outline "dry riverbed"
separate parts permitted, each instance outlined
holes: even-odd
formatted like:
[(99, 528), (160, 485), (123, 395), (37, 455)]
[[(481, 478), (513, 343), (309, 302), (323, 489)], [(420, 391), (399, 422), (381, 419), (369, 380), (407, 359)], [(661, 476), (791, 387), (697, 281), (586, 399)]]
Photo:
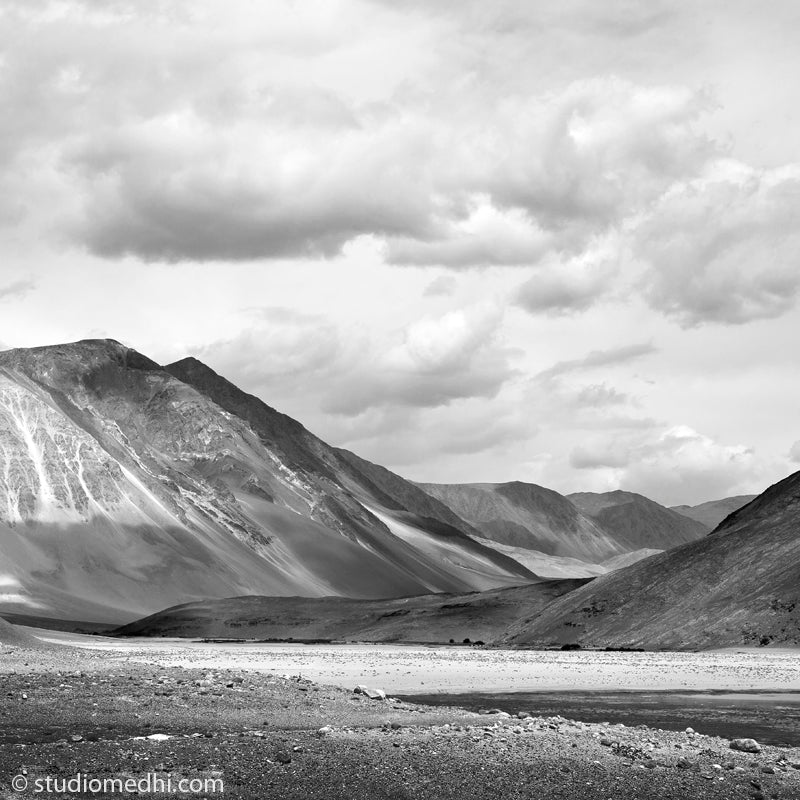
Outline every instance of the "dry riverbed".
[[(379, 800), (383, 798), (562, 798), (590, 800), (625, 798), (689, 800), (773, 797), (800, 800), (800, 750), (765, 747), (755, 754), (731, 750), (728, 741), (688, 732), (679, 733), (566, 720), (499, 713), (479, 714), (451, 708), (430, 708), (392, 700), (393, 684), (382, 681), (391, 698), (374, 701), (347, 688), (311, 681), (307, 661), (261, 657), (259, 663), (213, 660), (216, 649), (160, 643), (150, 648), (135, 641), (111, 646), (96, 638), (91, 650), (59, 647), (43, 651), (0, 647), (0, 797), (33, 797), (34, 780), (76, 776), (140, 778), (146, 775), (222, 779), (227, 797), (269, 799), (318, 798)], [(381, 685), (366, 671), (367, 659), (353, 684)], [(30, 789), (15, 794), (10, 783), (16, 775), (24, 775)], [(295, 647), (284, 651), (310, 655), (314, 649)], [(459, 651), (466, 657), (477, 657), (478, 651)], [(66, 792), (59, 797), (91, 796)]]

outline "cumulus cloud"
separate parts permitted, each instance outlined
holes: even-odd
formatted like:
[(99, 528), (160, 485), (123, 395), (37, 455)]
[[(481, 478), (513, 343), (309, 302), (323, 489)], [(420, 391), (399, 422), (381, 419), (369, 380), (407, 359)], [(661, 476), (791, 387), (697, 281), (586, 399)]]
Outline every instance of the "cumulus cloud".
[(516, 374), (511, 362), (513, 353), (500, 339), (501, 310), (492, 304), (482, 304), (418, 320), (390, 338), (370, 341), (361, 337), (343, 337), (339, 329), (322, 317), (295, 313), (285, 309), (266, 309), (250, 313), (251, 325), (236, 336), (194, 349), (198, 356), (219, 371), (270, 400), (311, 395), (324, 413), (356, 418), (374, 408), (436, 408), (461, 399), (494, 397), (503, 385)]
[(577, 469), (606, 471), (609, 484), (645, 495), (665, 504), (698, 503), (711, 499), (748, 491), (763, 472), (763, 468), (752, 449), (742, 444), (730, 445), (723, 444), (686, 426), (675, 426), (668, 428), (654, 428), (650, 430), (600, 438), (574, 448), (570, 455), (570, 465)]
[(419, 320), (403, 332), (402, 342), (383, 350), (374, 350), (361, 357), (354, 370), (359, 379), (341, 382), (330, 394), (323, 407), (334, 414), (355, 415), (375, 405), (406, 405), (416, 407), (433, 407), (447, 404), (458, 399), (478, 397), (490, 398), (495, 396), (503, 384), (515, 374), (509, 349), (499, 340), (499, 328), (502, 317), (500, 310), (490, 304), (448, 312), (442, 317)]
[(245, 383), (259, 382), (267, 386), (282, 381), (304, 382), (328, 371), (338, 358), (342, 347), (337, 328), (322, 316), (308, 314), (281, 307), (267, 307), (246, 310), (250, 326), (232, 337), (196, 347), (194, 354), (199, 358), (223, 365), (228, 374), (235, 375)]
[[(358, 235), (383, 237), (390, 263), (457, 267), (536, 264), (547, 252), (579, 253), (589, 241), (659, 196), (673, 181), (694, 175), (717, 149), (693, 124), (712, 107), (706, 94), (678, 86), (641, 86), (614, 76), (572, 81), (557, 91), (529, 93), (510, 85), (498, 93), (470, 77), (451, 83), (450, 72), (467, 75), (480, 65), (456, 47), (433, 56), (429, 41), (460, 29), (463, 19), (396, 13), (380, 6), (348, 2), (334, 13), (320, 4), (276, 4), (246, 11), (213, 0), (143, 8), (130, 4), (51, 4), (36, 14), (17, 4), (7, 15), (2, 79), (10, 111), (0, 124), (0, 162), (7, 166), (6, 180), (22, 187), (22, 177), (58, 184), (65, 203), (56, 224), (97, 255), (163, 261), (244, 260), (283, 257), (333, 257)], [(378, 55), (384, 68), (372, 82), (365, 78)], [(481, 34), (496, 47), (491, 28)]]
[(515, 304), (534, 314), (539, 313), (555, 316), (573, 314), (588, 309), (613, 289), (619, 269), (619, 247), (618, 236), (612, 235), (593, 242), (579, 256), (547, 265), (519, 287), (512, 299)]
[(637, 228), (635, 235), (635, 253), (649, 266), (641, 280), (646, 298), (651, 305), (689, 327), (711, 322), (741, 324), (755, 319), (776, 317), (794, 305), (800, 288), (800, 168), (795, 167), (757, 172), (738, 163), (720, 163), (706, 176), (675, 187), (662, 197), (650, 217)]

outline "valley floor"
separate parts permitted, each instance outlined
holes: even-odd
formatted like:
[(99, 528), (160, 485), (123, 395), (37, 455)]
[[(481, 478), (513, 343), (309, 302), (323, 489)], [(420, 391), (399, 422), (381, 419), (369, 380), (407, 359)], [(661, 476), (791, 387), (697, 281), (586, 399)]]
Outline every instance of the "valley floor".
[[(144, 779), (148, 774), (223, 781), (226, 797), (270, 799), (321, 798), (336, 800), (516, 798), (700, 800), (765, 797), (800, 800), (800, 750), (765, 747), (757, 755), (732, 751), (725, 740), (696, 734), (571, 721), (561, 718), (472, 712), (369, 699), (351, 691), (354, 682), (377, 686), (381, 672), (367, 654), (391, 661), (408, 648), (351, 648), (349, 659), (362, 665), (355, 682), (350, 674), (314, 683), (309, 667), (333, 663), (315, 647), (267, 647), (268, 655), (242, 657), (249, 649), (157, 641), (112, 643), (90, 636), (89, 649), (57, 646), (37, 651), (0, 645), (0, 798), (32, 798), (36, 779), (67, 779), (79, 773), (96, 778)], [(509, 675), (522, 668), (516, 654), (453, 648), (447, 651), (461, 667), (486, 655), (510, 660)], [(579, 653), (527, 654), (551, 659), (543, 669), (569, 675)], [(743, 654), (725, 676), (759, 677), (749, 654)], [(779, 658), (770, 665), (782, 687), (798, 679), (789, 662)], [(415, 648), (404, 658), (443, 657), (442, 648)], [(28, 789), (15, 794), (10, 783), (16, 774), (28, 780)], [(607, 659), (647, 655), (664, 660), (673, 654), (595, 654)], [(380, 681), (391, 694), (398, 688), (390, 681)], [(66, 792), (59, 797), (85, 797), (91, 795)], [(208, 790), (198, 796), (211, 797), (218, 793)]]
[(691, 653), (681, 652), (629, 652), (506, 650), (460, 646), (355, 644), (327, 645), (226, 643), (207, 643), (181, 639), (143, 638), (121, 639), (28, 629), (30, 633), (51, 642), (90, 648), (144, 662), (173, 667), (212, 669), (238, 668), (265, 672), (300, 674), (313, 680), (349, 688), (361, 682), (397, 693), (502, 691), (648, 691), (659, 690), (800, 691), (800, 650), (763, 648)]

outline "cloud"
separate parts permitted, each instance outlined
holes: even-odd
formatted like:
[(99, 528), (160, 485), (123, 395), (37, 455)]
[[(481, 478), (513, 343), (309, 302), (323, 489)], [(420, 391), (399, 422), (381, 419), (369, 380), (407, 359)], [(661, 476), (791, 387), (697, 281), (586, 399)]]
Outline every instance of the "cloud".
[(600, 384), (589, 384), (579, 389), (576, 397), (576, 401), (579, 406), (597, 408), (620, 405), (628, 403), (630, 399), (627, 394), (618, 391), (604, 382)]
[(559, 260), (537, 272), (517, 290), (512, 299), (515, 304), (534, 314), (544, 314), (552, 316), (568, 315), (587, 310), (613, 289), (619, 269), (619, 243), (617, 235), (611, 235), (595, 241), (581, 255), (565, 260)]
[(601, 367), (610, 367), (629, 362), (657, 352), (657, 348), (649, 342), (623, 346), (604, 350), (596, 350), (592, 351), (582, 358), (562, 361), (556, 363), (536, 376), (538, 380), (554, 378), (570, 373), (579, 372)]
[(36, 288), (36, 283), (30, 279), (25, 279), (13, 282), (4, 286), (0, 286), (0, 301), (7, 300), (24, 296)]
[(355, 418), (377, 408), (437, 408), (462, 399), (494, 397), (516, 373), (511, 363), (513, 352), (500, 340), (501, 310), (492, 304), (482, 304), (419, 320), (385, 340), (369, 340), (349, 332), (346, 336), (325, 318), (278, 309), (249, 310), (251, 325), (235, 336), (193, 349), (197, 355), (223, 374), (276, 405), (291, 398), (295, 405), (302, 396), (313, 398), (317, 413)]
[(457, 284), (456, 279), (450, 275), (441, 275), (430, 282), (423, 292), (423, 296), (429, 297), (440, 296), (448, 296), (454, 294)]
[(575, 447), (570, 455), (570, 465), (577, 469), (605, 471), (608, 484), (639, 493), (668, 505), (683, 503), (693, 504), (738, 493), (746, 493), (765, 472), (764, 467), (751, 448), (744, 445), (725, 445), (686, 426), (673, 426), (605, 437)]
[(788, 456), (789, 460), (795, 463), (800, 464), (800, 439), (799, 441), (794, 442), (789, 451)]
[(312, 381), (321, 374), (326, 374), (340, 356), (342, 347), (337, 328), (322, 316), (308, 314), (281, 307), (248, 308), (245, 312), (251, 325), (234, 336), (194, 348), (194, 354), (201, 360), (208, 360), (225, 367), (223, 374), (234, 375), (245, 384), (257, 383), (270, 387), (281, 382), (292, 381), (295, 386)]
[(741, 324), (754, 320), (779, 316), (795, 304), (800, 287), (800, 166), (758, 172), (735, 162), (718, 163), (708, 176), (674, 187), (661, 198), (650, 216), (635, 231), (635, 254), (648, 265), (641, 281), (645, 296), (652, 307), (674, 318), (685, 328), (708, 323)]
[(475, 397), (492, 398), (516, 372), (510, 363), (511, 353), (498, 339), (502, 314), (497, 307), (487, 304), (449, 312), (438, 318), (426, 318), (411, 325), (403, 332), (402, 342), (383, 350), (368, 351), (349, 369), (350, 379), (338, 382), (322, 406), (331, 413), (349, 416), (357, 415), (370, 407), (382, 405), (404, 405), (423, 408), (446, 405), (455, 400)]
[[(556, 90), (531, 92), (511, 81), (498, 90), (478, 79), (481, 50), (464, 47), (464, 38), (474, 34), (494, 49), (511, 18), (533, 26), (537, 19), (510, 6), (497, 16), (474, 10), (465, 15), (403, 14), (376, 4), (344, 3), (334, 12), (323, 5), (278, 3), (256, 9), (210, 1), (141, 7), (129, 3), (49, 5), (35, 13), (17, 3), (5, 16), (3, 76), (8, 110), (0, 124), (0, 184), (21, 194), (26, 217), (36, 218), (39, 195), (58, 196), (59, 213), (38, 223), (105, 258), (137, 257), (146, 261), (226, 261), (337, 256), (348, 242), (365, 235), (383, 238), (389, 263), (453, 267), (537, 264), (547, 253), (579, 254), (588, 243), (660, 196), (675, 180), (692, 177), (718, 150), (694, 125), (714, 106), (707, 94), (678, 86), (643, 86), (614, 76), (568, 81)], [(451, 48), (431, 46), (456, 35)]]

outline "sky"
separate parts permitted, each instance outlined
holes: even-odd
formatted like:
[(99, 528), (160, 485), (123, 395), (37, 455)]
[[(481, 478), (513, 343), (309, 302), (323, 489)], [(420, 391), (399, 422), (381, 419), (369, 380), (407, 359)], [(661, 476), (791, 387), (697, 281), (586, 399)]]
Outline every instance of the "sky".
[(100, 337), (115, 338), (164, 364), (191, 354), (324, 438), (415, 480), (434, 482), (530, 481), (564, 492), (627, 489), (671, 505), (757, 492), (800, 468), (800, 360), (800, 92), (799, 5), (791, 0), (757, 4), (744, 0), (493, 0), (224, 0), (0, 0), (0, 348), (27, 347)]

